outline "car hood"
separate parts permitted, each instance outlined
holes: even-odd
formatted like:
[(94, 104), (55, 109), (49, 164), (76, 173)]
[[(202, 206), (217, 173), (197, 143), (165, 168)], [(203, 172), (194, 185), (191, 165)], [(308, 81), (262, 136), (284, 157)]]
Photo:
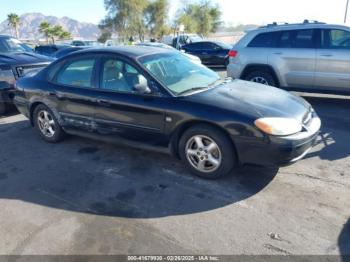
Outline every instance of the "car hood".
[(41, 55), (35, 53), (25, 52), (18, 52), (14, 53), (9, 53), (3, 54), (5, 53), (0, 53), (0, 65), (17, 65), (34, 64), (38, 64), (43, 63), (50, 62), (54, 61), (51, 58)]
[(188, 98), (194, 101), (208, 105), (218, 107), (222, 109), (237, 112), (255, 117), (283, 117), (294, 118), (301, 122), (305, 116), (310, 111), (311, 107), (304, 99), (285, 91), (277, 88), (240, 80), (234, 80), (231, 82), (220, 85), (214, 88), (188, 96)]

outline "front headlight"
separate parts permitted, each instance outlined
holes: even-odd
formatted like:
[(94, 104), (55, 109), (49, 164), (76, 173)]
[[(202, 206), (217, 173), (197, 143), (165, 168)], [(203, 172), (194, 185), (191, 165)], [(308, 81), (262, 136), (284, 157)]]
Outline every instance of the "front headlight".
[(272, 135), (281, 136), (291, 135), (299, 132), (302, 130), (302, 126), (297, 120), (290, 118), (269, 117), (267, 118), (263, 118), (257, 119), (254, 123), (256, 127), (265, 133)]

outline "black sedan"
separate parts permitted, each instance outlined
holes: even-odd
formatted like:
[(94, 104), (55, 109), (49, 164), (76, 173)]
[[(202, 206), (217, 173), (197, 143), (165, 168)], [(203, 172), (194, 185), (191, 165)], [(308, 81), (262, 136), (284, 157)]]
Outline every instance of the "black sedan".
[(164, 49), (149, 47), (133, 47), (129, 46), (110, 49), (89, 49), (76, 52), (57, 60), (49, 66), (34, 76), (21, 79), (17, 84), (16, 104), (21, 113), (28, 117), (43, 139), (49, 142), (59, 142), (66, 133), (123, 142), (133, 146), (164, 149), (181, 158), (185, 165), (196, 175), (207, 178), (216, 178), (230, 173), (236, 165), (251, 164), (280, 166), (297, 161), (305, 155), (312, 146), (320, 128), (320, 120), (310, 105), (303, 99), (279, 89), (254, 83), (229, 79), (223, 80), (213, 71), (186, 58), (178, 53)]
[(185, 52), (199, 57), (201, 60), (203, 64), (210, 65), (227, 66), (229, 62), (229, 59), (228, 54), (232, 46), (228, 45), (224, 43), (218, 42), (203, 41), (201, 42), (196, 42), (185, 45), (182, 48)]
[(50, 57), (55, 57), (56, 52), (63, 50), (72, 46), (68, 45), (60, 45), (52, 44), (50, 45), (42, 45), (36, 46), (34, 50), (36, 53)]

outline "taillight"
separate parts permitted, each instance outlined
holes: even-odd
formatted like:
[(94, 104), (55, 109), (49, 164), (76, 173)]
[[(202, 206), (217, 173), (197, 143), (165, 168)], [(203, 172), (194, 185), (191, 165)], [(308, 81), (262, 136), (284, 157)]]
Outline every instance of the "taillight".
[(238, 51), (234, 50), (230, 50), (228, 54), (229, 57), (236, 57), (238, 53)]

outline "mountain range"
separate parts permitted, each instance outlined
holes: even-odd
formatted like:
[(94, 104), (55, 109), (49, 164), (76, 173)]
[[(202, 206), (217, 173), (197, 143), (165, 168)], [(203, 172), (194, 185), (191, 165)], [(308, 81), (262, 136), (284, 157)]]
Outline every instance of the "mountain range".
[[(59, 18), (54, 16), (46, 16), (41, 13), (27, 13), (20, 16), (20, 24), (19, 31), (20, 39), (34, 39), (43, 38), (43, 36), (38, 32), (40, 23), (46, 21), (52, 25), (61, 25), (66, 31), (70, 32), (73, 38), (96, 39), (99, 35), (99, 29), (97, 25), (90, 23), (80, 22), (76, 20), (66, 17)], [(6, 20), (0, 23), (0, 34), (13, 35), (13, 31), (8, 25), (8, 21)]]

